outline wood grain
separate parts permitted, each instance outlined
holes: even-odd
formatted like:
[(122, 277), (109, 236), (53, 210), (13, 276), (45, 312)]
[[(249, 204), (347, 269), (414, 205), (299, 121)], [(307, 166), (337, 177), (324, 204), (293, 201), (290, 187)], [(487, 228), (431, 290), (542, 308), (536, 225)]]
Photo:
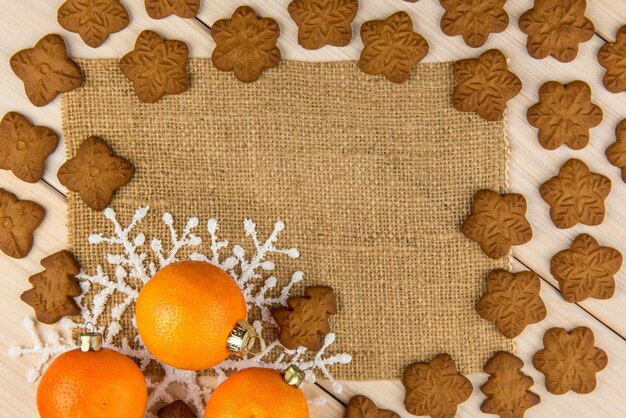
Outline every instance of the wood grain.
[[(589, 0), (587, 14), (594, 22), (598, 36), (581, 46), (578, 59), (565, 65), (552, 59), (536, 60), (526, 54), (526, 37), (517, 26), (518, 16), (532, 6), (533, 0), (508, 1), (506, 8), (512, 20), (506, 32), (493, 35), (484, 47), (477, 49), (467, 47), (459, 37), (449, 38), (440, 31), (439, 21), (444, 11), (435, 0), (408, 3), (400, 0), (363, 0), (353, 25), (354, 39), (346, 48), (325, 47), (316, 51), (306, 51), (297, 44), (297, 29), (286, 10), (289, 0), (240, 0), (204, 1), (198, 19), (181, 19), (174, 16), (158, 21), (147, 18), (142, 1), (123, 1), (132, 17), (128, 28), (111, 36), (102, 47), (94, 50), (83, 43), (78, 36), (62, 29), (56, 22), (56, 11), (62, 0), (11, 2), (0, 17), (4, 33), (0, 41), (0, 115), (12, 110), (22, 112), (35, 123), (49, 126), (61, 133), (59, 100), (41, 109), (34, 107), (25, 97), (20, 80), (13, 75), (8, 64), (9, 57), (20, 49), (30, 47), (47, 33), (59, 33), (65, 37), (71, 56), (83, 58), (103, 58), (120, 57), (133, 48), (136, 37), (143, 29), (152, 29), (167, 37), (183, 40), (189, 44), (192, 56), (210, 56), (214, 46), (208, 27), (218, 19), (229, 17), (236, 6), (250, 4), (262, 15), (274, 17), (281, 26), (280, 46), (284, 58), (315, 61), (358, 59), (362, 46), (358, 31), (364, 21), (383, 18), (401, 9), (412, 15), (416, 30), (428, 39), (431, 49), (426, 61), (444, 61), (476, 56), (488, 48), (500, 48), (510, 59), (510, 66), (524, 82), (523, 93), (510, 102), (507, 119), (511, 147), (510, 188), (527, 196), (529, 206), (528, 217), (536, 233), (531, 243), (514, 249), (514, 271), (533, 269), (544, 279), (541, 294), (548, 308), (548, 316), (543, 322), (529, 327), (517, 340), (518, 354), (526, 363), (524, 370), (535, 379), (534, 391), (541, 395), (542, 403), (528, 411), (526, 417), (565, 416), (615, 417), (622, 414), (626, 398), (623, 386), (626, 361), (624, 356), (626, 329), (623, 319), (626, 299), (626, 267), (617, 275), (617, 294), (608, 301), (587, 300), (576, 305), (563, 300), (549, 271), (551, 255), (569, 246), (572, 239), (581, 232), (591, 233), (602, 244), (616, 248), (626, 255), (626, 187), (616, 168), (609, 165), (603, 151), (614, 139), (614, 129), (618, 121), (626, 117), (626, 93), (610, 94), (601, 85), (603, 71), (596, 61), (596, 53), (606, 40), (612, 41), (618, 28), (626, 22), (626, 0)], [(3, 333), (0, 343), (0, 398), (5, 406), (2, 415), (18, 418), (36, 416), (35, 397), (36, 386), (26, 382), (24, 376), (29, 365), (29, 359), (17, 360), (7, 355), (8, 347), (29, 342), (21, 323), (23, 317), (32, 315), (32, 309), (19, 300), (19, 294), (29, 287), (27, 277), (40, 270), (39, 259), (66, 247), (65, 189), (58, 183), (56, 172), (65, 159), (63, 143), (49, 159), (44, 180), (34, 185), (22, 182), (6, 171), (0, 171), (0, 187), (43, 205), (48, 210), (43, 224), (36, 232), (33, 250), (26, 259), (14, 260), (0, 254), (3, 271), (3, 291), (0, 297), (0, 323)], [(535, 131), (525, 120), (526, 109), (536, 101), (538, 87), (548, 80), (567, 81), (582, 79), (592, 87), (594, 102), (604, 110), (604, 120), (600, 126), (591, 130), (590, 145), (578, 152), (566, 148), (548, 152), (539, 146)], [(597, 345), (609, 353), (609, 367), (599, 374), (598, 390), (588, 395), (569, 394), (558, 396), (547, 393), (543, 385), (543, 376), (529, 365), (532, 354), (541, 348), (541, 339), (546, 329), (553, 326), (571, 327), (587, 325), (596, 333)], [(613, 189), (607, 201), (607, 219), (598, 227), (577, 226), (568, 230), (557, 230), (549, 219), (548, 207), (538, 194), (538, 185), (555, 174), (562, 163), (572, 157), (582, 159), (595, 171), (612, 178)], [(344, 404), (353, 394), (364, 393), (382, 406), (408, 416), (402, 405), (404, 393), (399, 382), (346, 382), (344, 392), (337, 396)], [(312, 417), (342, 417), (344, 406), (314, 384), (304, 387), (310, 399), (323, 395), (327, 401), (323, 407), (312, 407)], [(475, 387), (474, 394), (459, 410), (459, 416), (475, 417), (483, 397), (478, 388), (488, 377), (482, 374), (470, 376)], [(332, 391), (326, 381), (320, 385)]]

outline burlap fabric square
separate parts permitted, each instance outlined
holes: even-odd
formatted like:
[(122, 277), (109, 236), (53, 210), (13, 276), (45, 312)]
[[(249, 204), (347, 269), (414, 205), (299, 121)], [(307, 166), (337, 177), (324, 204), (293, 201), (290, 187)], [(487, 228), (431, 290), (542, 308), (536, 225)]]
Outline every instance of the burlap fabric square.
[[(82, 141), (93, 134), (106, 139), (116, 153), (130, 160), (137, 170), (131, 183), (118, 192), (112, 204), (121, 219), (130, 219), (137, 206), (149, 205), (153, 209), (143, 226), (155, 234), (167, 234), (159, 217), (166, 210), (182, 222), (191, 216), (218, 217), (223, 237), (242, 243), (242, 221), (248, 217), (256, 222), (259, 230), (270, 232), (276, 219), (284, 220), (287, 226), (280, 239), (284, 247), (297, 246), (302, 254), (298, 260), (284, 259), (275, 275), (287, 281), (295, 270), (304, 270), (306, 284), (330, 285), (336, 290), (340, 309), (331, 326), (338, 336), (334, 349), (353, 354), (353, 364), (332, 369), (338, 380), (399, 379), (405, 364), (444, 352), (452, 354), (463, 373), (478, 372), (494, 350), (512, 350), (514, 346), (475, 313), (474, 305), (484, 289), (486, 275), (493, 268), (509, 266), (508, 257), (495, 262), (483, 255), (477, 246), (458, 231), (468, 213), (474, 192), (482, 188), (505, 192), (508, 149), (503, 122), (487, 122), (473, 114), (459, 113), (450, 106), (453, 83), (451, 63), (418, 65), (408, 83), (398, 85), (360, 72), (355, 62), (315, 63), (285, 62), (250, 85), (239, 82), (230, 74), (216, 71), (209, 59), (195, 59), (190, 62), (191, 90), (181, 95), (167, 97), (154, 104), (141, 104), (114, 60), (79, 61), (85, 76), (85, 86), (63, 96), (63, 130), (68, 156), (73, 156)], [(88, 234), (112, 229), (102, 215), (85, 206), (75, 193), (69, 193), (69, 245), (85, 267), (103, 262), (107, 250), (87, 245)], [(121, 334), (131, 337), (136, 332), (128, 319)]]

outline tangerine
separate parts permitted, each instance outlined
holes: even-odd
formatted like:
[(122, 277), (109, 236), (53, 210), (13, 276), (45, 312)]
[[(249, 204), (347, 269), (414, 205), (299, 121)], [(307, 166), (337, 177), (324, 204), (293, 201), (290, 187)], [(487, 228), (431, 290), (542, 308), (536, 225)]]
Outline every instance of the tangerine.
[(139, 333), (147, 349), (160, 361), (176, 368), (188, 370), (200, 370), (209, 368), (218, 364), (228, 357), (230, 353), (227, 347), (227, 339), (239, 320), (245, 320), (247, 315), (246, 302), (238, 285), (225, 271), (209, 263), (198, 261), (184, 261), (171, 264), (158, 271), (152, 279), (147, 282), (140, 292), (136, 305), (136, 320)]
[(109, 418), (114, 417), (143, 418), (147, 403), (147, 389), (144, 376), (138, 366), (128, 357), (115, 351), (103, 348), (98, 351), (83, 352), (77, 349), (64, 353), (54, 360), (43, 376), (37, 390), (37, 405), (41, 418)]
[(210, 398), (205, 411), (204, 418), (292, 418), (309, 418), (307, 401), (302, 391), (296, 387), (287, 384), (281, 374), (275, 370), (263, 368), (248, 368), (235, 373), (217, 387)]

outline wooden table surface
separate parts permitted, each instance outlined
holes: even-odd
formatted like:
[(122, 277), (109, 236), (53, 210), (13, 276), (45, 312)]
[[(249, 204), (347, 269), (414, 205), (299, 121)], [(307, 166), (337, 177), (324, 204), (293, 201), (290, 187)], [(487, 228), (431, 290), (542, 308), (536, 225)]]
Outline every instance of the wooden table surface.
[[(431, 49), (426, 61), (444, 61), (476, 56), (486, 49), (499, 48), (510, 58), (510, 68), (523, 80), (523, 92), (509, 103), (507, 126), (511, 147), (510, 182), (512, 191), (524, 194), (528, 202), (528, 216), (536, 235), (530, 243), (514, 248), (514, 271), (531, 269), (542, 277), (541, 294), (548, 309), (548, 317), (540, 323), (529, 327), (516, 339), (518, 354), (526, 364), (524, 371), (536, 380), (532, 390), (541, 395), (541, 404), (529, 410), (527, 417), (626, 417), (626, 265), (617, 276), (617, 292), (611, 300), (568, 303), (560, 295), (556, 281), (549, 273), (549, 259), (559, 250), (568, 248), (573, 238), (581, 232), (591, 233), (603, 245), (614, 247), (626, 255), (626, 185), (619, 176), (619, 170), (609, 164), (604, 155), (606, 147), (615, 140), (614, 130), (618, 122), (626, 117), (626, 93), (610, 94), (600, 83), (603, 72), (596, 59), (597, 50), (608, 41), (614, 41), (617, 29), (626, 22), (626, 0), (588, 0), (587, 16), (595, 23), (596, 36), (582, 45), (576, 61), (565, 64), (550, 58), (535, 61), (525, 50), (526, 36), (518, 29), (518, 17), (532, 6), (533, 0), (512, 0), (505, 5), (512, 21), (505, 32), (491, 36), (487, 44), (477, 50), (467, 47), (459, 37), (449, 38), (440, 31), (439, 22), (444, 11), (436, 0), (424, 0), (414, 3), (397, 0), (362, 0), (353, 28), (355, 35), (351, 44), (344, 48), (325, 47), (316, 51), (307, 51), (297, 45), (297, 29), (287, 12), (288, 0), (204, 0), (198, 19), (181, 19), (174, 16), (159, 21), (148, 18), (141, 0), (122, 0), (132, 16), (128, 29), (111, 36), (101, 48), (93, 49), (85, 45), (78, 36), (61, 29), (56, 20), (56, 10), (63, 0), (4, 0), (0, 21), (0, 115), (13, 110), (23, 113), (34, 123), (51, 127), (61, 134), (61, 111), (59, 99), (42, 108), (36, 108), (26, 99), (21, 82), (12, 72), (8, 64), (10, 56), (18, 50), (32, 46), (48, 32), (64, 35), (72, 58), (119, 58), (133, 48), (136, 37), (144, 29), (155, 30), (165, 37), (183, 40), (190, 46), (192, 56), (209, 57), (214, 46), (209, 29), (217, 19), (228, 17), (237, 5), (252, 5), (260, 15), (274, 17), (282, 27), (279, 43), (284, 59), (319, 61), (357, 59), (362, 48), (357, 28), (365, 21), (384, 18), (393, 12), (404, 10), (412, 16), (416, 31), (428, 39)], [(24, 377), (32, 359), (9, 357), (8, 347), (31, 342), (22, 325), (23, 317), (33, 316), (31, 308), (20, 301), (19, 295), (30, 286), (26, 278), (41, 270), (38, 260), (66, 247), (66, 189), (57, 181), (56, 172), (65, 159), (65, 151), (62, 143), (48, 161), (43, 180), (33, 185), (22, 182), (9, 172), (0, 170), (0, 186), (16, 194), (18, 198), (34, 200), (46, 208), (46, 219), (36, 232), (33, 250), (25, 259), (15, 260), (0, 253), (2, 284), (0, 303), (1, 336), (0, 341), (0, 383), (1, 417), (36, 417), (35, 394), (37, 385), (28, 383)], [(593, 101), (604, 110), (604, 118), (600, 126), (591, 130), (591, 143), (579, 152), (564, 147), (549, 152), (538, 145), (536, 130), (526, 123), (526, 109), (536, 102), (538, 87), (548, 80), (567, 82), (584, 79), (593, 89)], [(545, 390), (543, 375), (531, 366), (532, 355), (542, 347), (542, 336), (548, 328), (558, 326), (570, 329), (579, 325), (589, 326), (596, 335), (597, 345), (609, 354), (609, 366), (598, 374), (598, 388), (591, 394), (552, 395)], [(554, 227), (548, 215), (548, 207), (538, 194), (538, 185), (557, 173), (561, 164), (571, 157), (582, 159), (594, 171), (609, 177), (614, 184), (607, 202), (607, 217), (602, 225), (595, 227), (577, 226), (563, 231)], [(397, 411), (402, 416), (412, 416), (403, 409), (404, 390), (398, 380), (354, 383), (344, 382), (342, 394), (334, 394), (329, 384), (306, 385), (305, 390), (310, 397), (322, 395), (328, 401), (322, 406), (312, 408), (312, 417), (341, 417), (350, 397), (358, 393), (370, 396), (379, 406)], [(482, 416), (478, 408), (484, 397), (478, 388), (485, 382), (487, 374), (470, 375), (475, 393), (459, 409), (459, 417)]]

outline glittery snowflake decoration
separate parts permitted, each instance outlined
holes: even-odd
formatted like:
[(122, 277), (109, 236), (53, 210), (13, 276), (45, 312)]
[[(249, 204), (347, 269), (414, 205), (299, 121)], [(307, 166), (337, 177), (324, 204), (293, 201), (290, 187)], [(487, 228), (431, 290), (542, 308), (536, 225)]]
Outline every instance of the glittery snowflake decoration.
[[(219, 226), (216, 219), (209, 219), (206, 225), (210, 254), (197, 252), (204, 240), (195, 232), (200, 224), (197, 217), (190, 218), (181, 233), (175, 229), (173, 215), (164, 212), (162, 220), (170, 232), (168, 249), (159, 238), (152, 239), (149, 246), (151, 253), (145, 252), (146, 236), (140, 230), (141, 221), (148, 215), (149, 207), (139, 207), (128, 226), (122, 226), (111, 208), (104, 210), (104, 215), (114, 228), (113, 235), (93, 234), (89, 236), (89, 245), (108, 245), (114, 248), (121, 248), (123, 252), (107, 254), (106, 263), (114, 267), (114, 277), (110, 277), (101, 264), (91, 274), (83, 270), (77, 277), (83, 292), (76, 300), (81, 309), (82, 321), (77, 322), (65, 317), (60, 323), (68, 330), (83, 329), (87, 323), (96, 324), (97, 331), (103, 333), (104, 345), (136, 359), (144, 372), (157, 363), (163, 371), (162, 376), (149, 380), (148, 416), (155, 416), (151, 411), (156, 404), (175, 400), (169, 390), (174, 384), (185, 389), (184, 401), (195, 407), (200, 416), (213, 389), (233, 372), (250, 367), (263, 367), (283, 371), (291, 364), (296, 364), (305, 371), (307, 381), (314, 383), (318, 376), (330, 380), (336, 393), (342, 392), (341, 385), (332, 378), (327, 366), (350, 363), (352, 359), (348, 353), (327, 355), (326, 351), (334, 343), (336, 336), (331, 333), (325, 337), (323, 347), (318, 353), (311, 353), (304, 347), (289, 351), (276, 340), (268, 344), (262, 342), (258, 354), (237, 358), (230, 358), (210, 370), (217, 376), (207, 384), (199, 372), (179, 370), (159, 362), (149, 353), (138, 334), (132, 341), (119, 335), (122, 330), (122, 319), (127, 312), (132, 313), (132, 322), (135, 326), (134, 307), (141, 287), (132, 283), (145, 284), (160, 269), (178, 260), (179, 253), (184, 249), (193, 251), (188, 259), (209, 262), (228, 272), (241, 288), (249, 309), (258, 309), (261, 317), (252, 324), (260, 336), (264, 329), (276, 327), (271, 315), (271, 308), (286, 305), (292, 286), (304, 279), (303, 272), (295, 272), (284, 287), (277, 289), (278, 279), (274, 276), (264, 277), (275, 268), (271, 255), (285, 255), (291, 258), (299, 258), (299, 251), (294, 248), (283, 249), (276, 246), (281, 232), (285, 226), (281, 221), (276, 222), (273, 230), (266, 240), (259, 239), (254, 221), (245, 220), (243, 224), (245, 233), (255, 247), (248, 255), (242, 245), (233, 245), (229, 252), (229, 242), (218, 237)], [(12, 347), (10, 353), (15, 356), (38, 356), (38, 363), (29, 371), (28, 378), (34, 382), (52, 357), (77, 346), (53, 331), (43, 341), (32, 320), (28, 319), (25, 324), (33, 340), (33, 347)], [(106, 324), (101, 320), (106, 311), (109, 316)], [(319, 404), (319, 400), (313, 400), (312, 404)]]

